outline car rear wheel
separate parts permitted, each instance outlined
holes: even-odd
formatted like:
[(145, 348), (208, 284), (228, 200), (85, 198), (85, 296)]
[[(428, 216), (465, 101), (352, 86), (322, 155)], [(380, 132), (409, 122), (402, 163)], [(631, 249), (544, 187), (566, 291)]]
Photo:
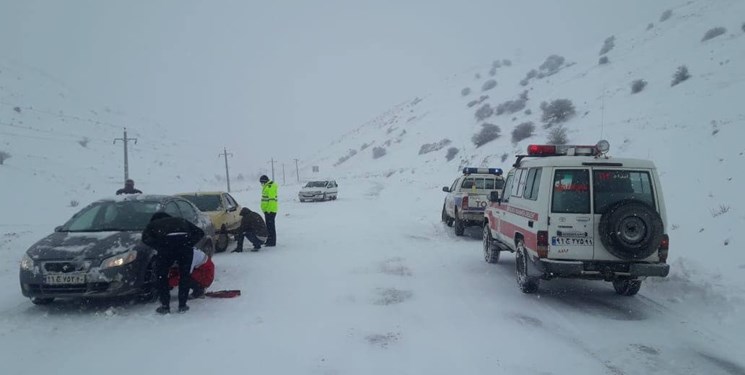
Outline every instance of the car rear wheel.
[(635, 295), (639, 292), (641, 287), (642, 281), (638, 279), (618, 279), (613, 281), (613, 286), (617, 294), (624, 296), (631, 296)]
[(465, 227), (465, 222), (461, 219), (459, 217), (457, 211), (455, 211), (454, 227), (454, 231), (456, 236), (462, 236), (464, 235)]
[(226, 227), (222, 226), (219, 232), (216, 237), (216, 242), (214, 246), (214, 249), (216, 253), (224, 252), (227, 248), (229, 244), (229, 236)]
[(30, 299), (33, 304), (38, 305), (47, 305), (51, 304), (54, 300), (54, 298), (31, 297), (33, 298)]
[(528, 262), (530, 262), (526, 249), (525, 249), (523, 240), (518, 240), (516, 248), (516, 278), (519, 287), (523, 293), (530, 294), (537, 292), (539, 287), (539, 279), (529, 275), (529, 266)]
[(484, 225), (483, 238), (483, 246), (484, 258), (487, 263), (497, 263), (499, 259), (500, 253), (499, 249), (497, 249), (494, 243), (494, 240), (491, 235), (488, 222)]

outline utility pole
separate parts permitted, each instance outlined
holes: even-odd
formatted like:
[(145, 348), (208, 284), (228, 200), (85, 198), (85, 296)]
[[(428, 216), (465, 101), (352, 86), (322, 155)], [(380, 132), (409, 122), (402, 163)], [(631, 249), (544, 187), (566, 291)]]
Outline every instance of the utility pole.
[(298, 161), (300, 161), (296, 158), (294, 159), (296, 166), (296, 172), (297, 178), (297, 182), (300, 183), (299, 172)]
[(123, 138), (114, 138), (113, 145), (118, 141), (122, 141), (124, 149), (124, 177), (125, 183), (128, 178), (129, 180), (128, 161), (128, 142), (133, 141), (136, 145), (137, 141), (137, 138), (128, 138), (126, 129), (124, 127)]
[(223, 153), (219, 154), (218, 157), (224, 157), (225, 163), (226, 176), (227, 184), (227, 191), (231, 193), (230, 182), (229, 172), (228, 161), (228, 156), (233, 156), (233, 154), (227, 152), (226, 148), (225, 147)]
[(275, 160), (272, 158), (270, 162), (271, 164), (271, 170), (272, 180), (273, 182), (275, 178), (274, 173), (274, 168)]
[(287, 184), (286, 183), (286, 181), (285, 176), (286, 178), (285, 171), (285, 163), (282, 163), (283, 182), (283, 185)]

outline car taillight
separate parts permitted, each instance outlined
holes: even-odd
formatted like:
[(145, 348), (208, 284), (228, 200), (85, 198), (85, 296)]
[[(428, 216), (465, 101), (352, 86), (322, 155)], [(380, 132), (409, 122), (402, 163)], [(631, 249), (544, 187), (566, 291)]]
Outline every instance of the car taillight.
[(548, 231), (537, 231), (537, 248), (536, 250), (538, 254), (539, 258), (546, 258), (548, 255)]
[(665, 263), (666, 263), (668, 257), (669, 241), (669, 237), (667, 234), (663, 234), (662, 239), (662, 240), (659, 247), (658, 254), (660, 262)]
[(464, 196), (462, 199), (462, 209), (468, 209), (469, 201), (469, 200), (468, 196)]

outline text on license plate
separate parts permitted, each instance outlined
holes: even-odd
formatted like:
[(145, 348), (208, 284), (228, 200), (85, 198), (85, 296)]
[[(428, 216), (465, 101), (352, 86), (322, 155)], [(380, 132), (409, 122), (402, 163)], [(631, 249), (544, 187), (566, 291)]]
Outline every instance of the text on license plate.
[(552, 237), (552, 245), (556, 246), (559, 245), (582, 246), (593, 246), (593, 238), (578, 238), (556, 237)]
[(44, 275), (44, 283), (50, 285), (80, 284), (85, 284), (86, 281), (85, 274), (57, 274), (53, 275)]

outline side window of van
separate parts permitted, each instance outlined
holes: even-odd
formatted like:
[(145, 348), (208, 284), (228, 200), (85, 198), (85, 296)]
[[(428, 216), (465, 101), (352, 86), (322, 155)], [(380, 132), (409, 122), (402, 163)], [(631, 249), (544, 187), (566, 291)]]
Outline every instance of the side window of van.
[(509, 174), (504, 184), (504, 188), (502, 192), (502, 195), (501, 200), (504, 202), (508, 202), (511, 193), (512, 183), (514, 179), (514, 174)]
[(541, 174), (542, 168), (531, 168), (528, 172), (527, 180), (525, 185), (524, 198), (532, 200), (537, 200), (540, 183)]

